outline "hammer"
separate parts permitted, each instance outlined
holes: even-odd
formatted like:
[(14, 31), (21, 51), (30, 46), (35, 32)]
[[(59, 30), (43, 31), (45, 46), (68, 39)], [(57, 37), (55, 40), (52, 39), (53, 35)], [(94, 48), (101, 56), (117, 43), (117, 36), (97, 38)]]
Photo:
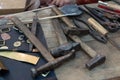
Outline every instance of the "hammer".
[(31, 42), (31, 44), (32, 42), (34, 46), (40, 51), (42, 55), (48, 62), (49, 63), (45, 63), (47, 64), (41, 66), (38, 68), (33, 68), (31, 69), (32, 73), (32, 76), (35, 77), (41, 73), (45, 72), (46, 71), (51, 70), (59, 66), (61, 65), (59, 64), (63, 64), (62, 63), (70, 58), (74, 55), (75, 51), (74, 49), (69, 52), (70, 53), (66, 55), (55, 59), (51, 54), (44, 46), (43, 44), (42, 46), (42, 44), (34, 34), (24, 25), (18, 17), (12, 16), (13, 17), (9, 17), (9, 18), (16, 26), (17, 27), (22, 31)]
[[(106, 58), (105, 56), (95, 53), (97, 52), (95, 51), (86, 44), (85, 43), (81, 41), (79, 37), (75, 35), (68, 35), (73, 41), (78, 42), (80, 43), (81, 47), (91, 58), (91, 60), (86, 63), (86, 67), (90, 70), (99, 65), (105, 62)], [(70, 28), (76, 27), (67, 17), (62, 17), (60, 18), (68, 27), (72, 27)], [(52, 10), (58, 15), (64, 14), (55, 6), (53, 8), (52, 6)], [(67, 34), (66, 33), (66, 35), (67, 35)]]

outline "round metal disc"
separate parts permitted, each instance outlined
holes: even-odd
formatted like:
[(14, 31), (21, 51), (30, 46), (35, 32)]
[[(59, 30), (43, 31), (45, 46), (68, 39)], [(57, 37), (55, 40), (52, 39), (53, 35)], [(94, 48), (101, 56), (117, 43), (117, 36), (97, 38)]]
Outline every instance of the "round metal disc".
[(26, 42), (29, 44), (31, 43), (29, 40), (28, 38)]
[(2, 39), (4, 40), (8, 40), (12, 37), (7, 33), (2, 33), (1, 36)]
[(22, 43), (19, 41), (15, 41), (17, 42), (14, 42), (13, 46), (14, 44), (14, 47), (18, 47), (21, 46)]
[(24, 39), (24, 35), (20, 35), (18, 38), (19, 40), (23, 40)]

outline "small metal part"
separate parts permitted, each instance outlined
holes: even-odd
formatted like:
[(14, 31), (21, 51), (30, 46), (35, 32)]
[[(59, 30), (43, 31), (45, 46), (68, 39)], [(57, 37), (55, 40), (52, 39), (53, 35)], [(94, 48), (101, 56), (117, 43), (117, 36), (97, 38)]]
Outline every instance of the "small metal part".
[(3, 40), (7, 40), (11, 39), (11, 36), (7, 33), (3, 33), (2, 32), (1, 37)]
[(89, 61), (86, 63), (86, 67), (90, 70), (94, 68), (99, 65), (100, 65), (104, 63), (106, 59), (105, 56), (99, 54), (97, 55)]
[(0, 46), (4, 46), (5, 45), (5, 41), (4, 40), (0, 40)]
[(24, 35), (20, 35), (18, 38), (18, 40), (24, 40), (25, 35), (24, 37)]
[(18, 47), (21, 46), (22, 42), (21, 44), (21, 41), (16, 41), (15, 43), (14, 41), (14, 45), (13, 43), (14, 47)]
[(14, 26), (13, 29), (18, 30), (20, 30)]
[(8, 46), (4, 46), (0, 47), (0, 49), (4, 50), (2, 49), (8, 49)]
[(49, 75), (50, 71), (49, 71), (45, 73), (40, 74), (44, 77), (47, 77)]
[(80, 47), (81, 48), (79, 43), (74, 42), (70, 42), (72, 43), (69, 43), (61, 45), (60, 46), (55, 48), (51, 50), (51, 53), (55, 58), (66, 55), (67, 54), (73, 49), (76, 51), (79, 51)]
[(24, 33), (20, 30), (17, 30), (21, 33)]
[(0, 29), (1, 34), (2, 33), (5, 33), (10, 32), (11, 29), (9, 28), (2, 28), (4, 29)]
[(39, 50), (37, 49), (33, 49), (32, 52), (39, 52)]
[(31, 43), (27, 38), (26, 42), (29, 44)]

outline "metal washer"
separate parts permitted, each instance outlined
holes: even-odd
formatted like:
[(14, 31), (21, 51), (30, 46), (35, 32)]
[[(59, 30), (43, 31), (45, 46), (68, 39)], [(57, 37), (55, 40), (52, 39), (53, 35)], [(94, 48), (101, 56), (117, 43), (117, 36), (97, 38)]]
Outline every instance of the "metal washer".
[(16, 41), (15, 43), (14, 41), (14, 45), (13, 43), (14, 47), (18, 47), (21, 46), (22, 42), (21, 44), (21, 41)]

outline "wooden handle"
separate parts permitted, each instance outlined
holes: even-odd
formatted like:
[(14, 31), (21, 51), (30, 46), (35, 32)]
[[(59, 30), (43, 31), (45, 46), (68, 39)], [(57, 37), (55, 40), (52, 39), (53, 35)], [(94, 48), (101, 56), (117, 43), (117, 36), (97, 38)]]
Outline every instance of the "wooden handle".
[(91, 18), (89, 18), (88, 21), (89, 25), (90, 23), (94, 29), (98, 30), (101, 34), (106, 35), (108, 32), (103, 26), (98, 23), (95, 19)]
[(108, 4), (107, 6), (113, 9), (120, 10), (120, 6), (116, 4)]
[[(82, 48), (89, 56), (93, 58), (94, 57), (98, 54), (91, 48), (86, 44), (80, 40), (81, 39), (77, 36), (71, 36), (69, 35), (70, 38), (74, 41), (80, 43), (80, 44)], [(71, 21), (66, 17), (61, 17), (61, 19), (65, 22), (68, 27), (75, 27)], [(55, 7), (52, 7), (53, 10), (56, 14), (61, 15), (62, 14), (60, 10)]]
[(24, 25), (18, 17), (13, 16), (13, 17), (10, 18), (11, 21), (12, 19), (12, 21), (16, 26), (18, 28), (22, 31), (23, 31), (23, 32), (26, 36), (31, 42), (41, 53), (44, 58), (49, 62), (55, 60), (53, 56), (51, 54), (44, 46), (38, 39), (39, 38), (35, 38), (37, 37)]
[(80, 43), (82, 49), (92, 58), (96, 56), (97, 54), (97, 52), (96, 52), (90, 47), (85, 43), (81, 41), (79, 37), (75, 36), (70, 36), (71, 39), (76, 42)]
[(56, 36), (60, 44), (60, 45), (64, 45), (64, 44), (68, 43), (67, 39), (62, 29), (58, 20), (57, 19), (53, 19), (52, 21), (54, 29), (55, 29)]

